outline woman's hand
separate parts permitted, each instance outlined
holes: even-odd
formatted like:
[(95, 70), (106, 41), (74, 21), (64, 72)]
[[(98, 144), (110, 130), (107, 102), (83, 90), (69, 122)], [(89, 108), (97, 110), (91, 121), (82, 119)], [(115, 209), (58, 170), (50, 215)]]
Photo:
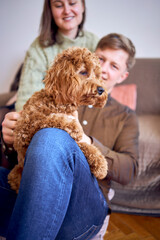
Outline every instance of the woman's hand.
[[(78, 142), (84, 142), (88, 144), (91, 144), (92, 142), (91, 138), (89, 137), (83, 132), (83, 134), (82, 139)], [(81, 125), (78, 118), (78, 111), (75, 111), (73, 115), (76, 119), (80, 125)]]
[(15, 128), (17, 120), (19, 119), (20, 115), (20, 113), (16, 112), (10, 112), (6, 114), (4, 119), (2, 123), (2, 128), (3, 138), (4, 142), (8, 145), (13, 145), (14, 141), (14, 136), (13, 132)]

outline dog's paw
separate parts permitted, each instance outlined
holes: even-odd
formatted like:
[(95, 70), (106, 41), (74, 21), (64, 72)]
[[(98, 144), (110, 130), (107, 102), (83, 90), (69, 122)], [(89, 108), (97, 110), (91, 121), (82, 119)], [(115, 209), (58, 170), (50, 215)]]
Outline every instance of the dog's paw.
[(93, 145), (89, 145), (85, 143), (78, 143), (79, 146), (87, 159), (88, 162), (92, 173), (93, 173), (95, 177), (99, 179), (103, 179), (107, 176), (108, 166), (107, 161), (103, 155), (99, 150), (98, 148)]
[(18, 165), (15, 166), (11, 171), (8, 176), (8, 183), (9, 183), (12, 190), (16, 191), (17, 195), (19, 190), (21, 178), (23, 169), (23, 166), (22, 166), (18, 164)]

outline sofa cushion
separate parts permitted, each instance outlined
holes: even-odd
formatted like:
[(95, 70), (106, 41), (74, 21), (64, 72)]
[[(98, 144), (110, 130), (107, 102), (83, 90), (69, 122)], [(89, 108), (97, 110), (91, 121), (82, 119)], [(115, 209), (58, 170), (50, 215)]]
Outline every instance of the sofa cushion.
[(135, 111), (136, 109), (137, 93), (137, 88), (135, 84), (127, 84), (123, 85), (115, 86), (112, 91), (111, 94), (112, 97), (122, 104), (127, 106), (131, 108), (131, 109)]

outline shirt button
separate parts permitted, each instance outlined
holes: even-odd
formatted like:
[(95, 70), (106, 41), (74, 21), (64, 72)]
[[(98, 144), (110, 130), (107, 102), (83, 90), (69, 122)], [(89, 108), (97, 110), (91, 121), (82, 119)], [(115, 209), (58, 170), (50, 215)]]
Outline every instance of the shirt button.
[(88, 105), (88, 108), (93, 108), (93, 105)]
[(83, 125), (87, 125), (88, 123), (85, 119), (83, 122)]
[(3, 143), (2, 147), (4, 151), (6, 148), (6, 147)]

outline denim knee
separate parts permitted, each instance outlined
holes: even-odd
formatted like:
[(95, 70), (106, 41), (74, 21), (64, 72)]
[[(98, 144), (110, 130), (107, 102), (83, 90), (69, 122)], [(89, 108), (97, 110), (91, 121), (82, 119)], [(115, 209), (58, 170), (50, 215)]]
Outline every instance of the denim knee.
[[(73, 170), (74, 166), (74, 154), (80, 151), (79, 147), (78, 146), (75, 141), (71, 138), (69, 134), (63, 130), (55, 128), (46, 128), (37, 132), (34, 136), (28, 148), (26, 155), (26, 161), (30, 161), (30, 159), (34, 159), (31, 164), (34, 165), (34, 164), (38, 165), (38, 169), (41, 165), (43, 167), (47, 165), (47, 167), (53, 167), (53, 164), (60, 164), (60, 161), (68, 161), (68, 163), (72, 170)], [(54, 159), (54, 161), (51, 160)]]

